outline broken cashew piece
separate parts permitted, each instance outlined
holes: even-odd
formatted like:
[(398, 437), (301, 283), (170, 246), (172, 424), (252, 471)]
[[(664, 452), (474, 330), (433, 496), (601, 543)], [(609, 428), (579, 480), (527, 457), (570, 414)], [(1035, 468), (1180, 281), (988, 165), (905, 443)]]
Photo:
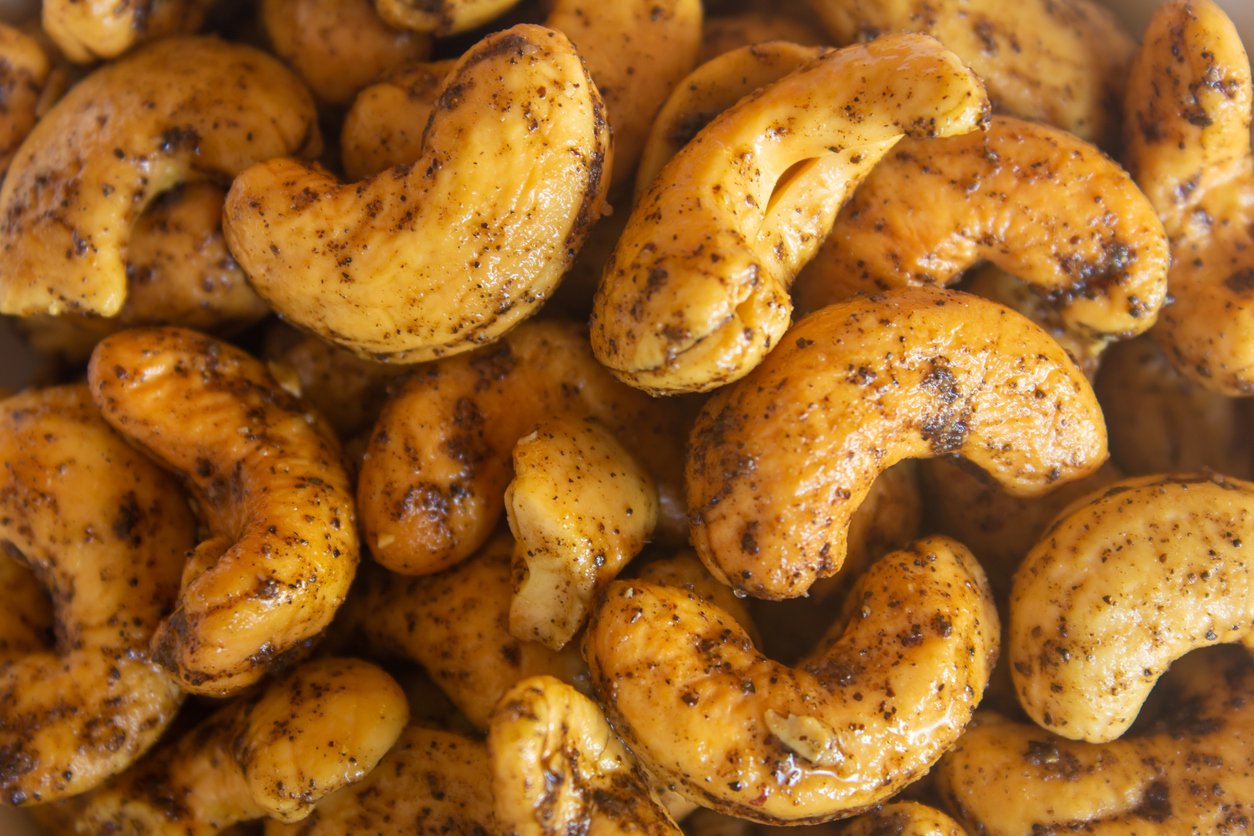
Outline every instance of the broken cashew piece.
[(651, 537), (658, 515), (657, 491), (651, 477), (613, 435), (595, 420), (562, 417), (546, 420), (518, 442), (513, 451), (514, 477), (505, 490), (506, 514), (516, 542), (513, 558), (515, 590), (510, 609), (510, 632), (519, 639), (543, 643), (557, 650), (564, 646), (584, 623), (596, 595), (637, 555)]
[(1129, 167), (1162, 219), (1171, 242), (1173, 260), (1168, 282), (1174, 302), (1164, 309), (1154, 335), (1179, 371), (1200, 385), (1225, 396), (1254, 395), (1254, 154), (1251, 150), (1252, 93), (1250, 62), (1234, 24), (1211, 0), (1173, 0), (1158, 7), (1134, 62), (1128, 87), (1125, 132)]
[(844, 207), (823, 247), (797, 282), (798, 308), (810, 311), (861, 292), (873, 292), (911, 284), (950, 284), (978, 260), (987, 259), (1056, 300), (1062, 325), (1070, 331), (1107, 340), (1142, 333), (1153, 324), (1166, 298), (1169, 257), (1166, 235), (1153, 208), (1128, 174), (1096, 148), (1058, 129), (1005, 116), (993, 116), (987, 132), (940, 139), (906, 139), (891, 151)]
[(872, 43), (834, 51), (744, 99), (709, 123), (666, 167), (636, 205), (602, 278), (592, 312), (592, 345), (598, 359), (629, 384), (657, 394), (708, 390), (742, 377), (776, 345), (789, 324), (792, 308), (787, 289), (798, 270), (815, 252), (835, 210), (875, 164), (904, 134), (947, 135), (978, 129), (986, 117), (988, 103), (979, 80), (931, 38), (910, 35), (885, 37)]
[(608, 179), (609, 138), (600, 97), (570, 42), (558, 32), (527, 24), (490, 35), (470, 49), (448, 75), (425, 134), (420, 158), (357, 184), (340, 184), (332, 175), (291, 159), (270, 160), (250, 168), (234, 179), (223, 214), (228, 244), (259, 294), (286, 320), (361, 355), (390, 362), (415, 363), (465, 351), (493, 341), (533, 313), (549, 297), (601, 211)]
[(195, 31), (200, 28), (213, 4), (212, 0), (143, 0), (139, 2), (116, 2), (112, 0), (42, 0), (42, 26), (51, 39), (70, 61), (81, 64), (89, 64), (102, 59), (113, 59), (142, 42)]
[(41, 578), (53, 600), (57, 640), (54, 647), (37, 645), (0, 668), (0, 799), (11, 805), (44, 803), (88, 790), (124, 769), (154, 743), (173, 718), (184, 697), (151, 659), (147, 645), (175, 597), (185, 552), (194, 544), (195, 521), (176, 482), (112, 431), (101, 418), (85, 385), (26, 391), (0, 403), (0, 540)]
[(307, 817), (319, 799), (366, 777), (397, 740), (409, 717), (402, 688), (379, 667), (356, 659), (327, 658), (303, 664), (287, 676), (268, 685), (263, 692), (226, 705), (176, 741), (172, 741), (95, 792), (76, 801), (80, 806), (79, 825), (87, 832), (215, 834), (233, 824), (268, 817), (291, 823)]
[(763, 823), (814, 823), (855, 814), (887, 798), (925, 772), (960, 735), (984, 690), (998, 647), (998, 619), (981, 569), (965, 547), (945, 538), (925, 538), (876, 562), (853, 589), (842, 618), (798, 667), (787, 667), (760, 655), (738, 624), (716, 607), (689, 592), (641, 581), (615, 581), (589, 624), (583, 644), (594, 688), (615, 728), (650, 773), (707, 807)]
[(766, 361), (740, 383), (715, 394), (705, 405), (691, 433), (686, 479), (693, 545), (715, 575), (746, 594), (773, 599), (802, 596), (817, 578), (835, 574), (845, 562), (849, 523), (879, 473), (902, 459), (960, 455), (982, 468), (1014, 495), (1033, 496), (1094, 472), (1106, 458), (1105, 424), (1090, 385), (1059, 345), (1041, 329), (1015, 312), (972, 295), (921, 287), (854, 299), (821, 310), (798, 322)]
[(319, 139), (313, 102), (297, 78), (275, 59), (255, 49), (207, 38), (170, 38), (98, 70), (71, 88), (34, 127), (14, 158), (0, 194), (0, 312), (17, 315), (72, 311), (113, 317), (121, 310), (127, 295), (126, 255), (132, 227), (148, 205), (161, 193), (184, 182), (218, 176), (228, 178), (259, 159), (317, 150)]
[(573, 832), (669, 834), (682, 834), (654, 793), (649, 781), (632, 755), (610, 727), (599, 706), (567, 684), (551, 677), (539, 676), (522, 680), (502, 696), (491, 717), (488, 742), (492, 765), (496, 818), (499, 828), (516, 836), (556, 836)]
[(256, 682), (284, 655), (303, 652), (331, 621), (355, 574), (359, 550), (353, 501), (338, 442), (325, 422), (284, 391), (268, 374), (263, 364), (236, 348), (199, 333), (177, 328), (149, 328), (121, 332), (102, 341), (93, 353), (87, 374), (97, 403), (109, 424), (181, 477), (194, 494), (211, 536), (197, 546), (185, 569), (176, 609), (164, 620), (153, 641), (154, 655), (186, 691), (222, 696)]
[(52, 65), (38, 41), (14, 27), (0, 23), (0, 95), (5, 106), (0, 116), (0, 178), (4, 174), (21, 143), (36, 123), (45, 84), (52, 70)]
[(1024, 711), (1039, 725), (1066, 738), (1099, 742), (1115, 740), (1130, 727), (1154, 684), (1172, 662), (1195, 648), (1235, 641), (1254, 651), (1254, 572), (1247, 552), (1254, 541), (1254, 484), (1224, 476), (1155, 476), (1125, 479), (1075, 503), (1052, 524), (1018, 570), (1012, 587), (1007, 645), (1015, 687)]

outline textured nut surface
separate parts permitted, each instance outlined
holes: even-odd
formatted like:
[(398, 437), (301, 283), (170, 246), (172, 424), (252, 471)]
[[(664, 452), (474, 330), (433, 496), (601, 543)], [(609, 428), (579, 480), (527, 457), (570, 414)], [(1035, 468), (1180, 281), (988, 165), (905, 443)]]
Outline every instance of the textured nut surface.
[(0, 93), (3, 97), (4, 109), (0, 116), (0, 174), (6, 171), (14, 154), (35, 123), (42, 93), (51, 69), (48, 58), (37, 41), (20, 30), (6, 24), (0, 24)]
[(69, 60), (79, 63), (89, 64), (101, 59), (115, 58), (143, 41), (158, 39), (179, 33), (190, 33), (200, 28), (212, 4), (212, 0), (137, 0), (133, 2), (117, 2), (113, 0), (45, 0), (42, 4), (42, 27)]

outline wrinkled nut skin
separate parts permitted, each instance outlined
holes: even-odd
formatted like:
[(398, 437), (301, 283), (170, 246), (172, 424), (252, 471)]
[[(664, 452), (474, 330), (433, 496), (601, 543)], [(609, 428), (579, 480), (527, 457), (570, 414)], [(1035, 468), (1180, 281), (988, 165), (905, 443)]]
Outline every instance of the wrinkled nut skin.
[(488, 740), (492, 769), (492, 785), (497, 823), (502, 832), (523, 836), (548, 836), (584, 832), (611, 834), (641, 833), (658, 835), (683, 833), (658, 800), (635, 758), (611, 729), (599, 706), (569, 685), (551, 677), (539, 676), (522, 680), (502, 696), (491, 717)]
[(356, 659), (326, 658), (306, 663), (263, 691), (227, 704), (177, 740), (164, 745), (147, 758), (90, 795), (77, 799), (79, 832), (133, 834), (163, 833), (211, 836), (236, 823), (267, 817), (293, 823), (309, 815), (318, 800), (366, 777), (397, 740), (409, 719), (402, 688), (379, 667)]
[[(184, 494), (170, 477), (123, 440), (102, 420), (85, 385), (29, 391), (0, 401), (0, 543), (30, 566), (52, 598), (56, 624), (56, 646), (27, 643), (26, 654), (10, 645), (10, 658), (0, 668), (0, 800), (11, 805), (42, 803), (84, 792), (124, 769), (154, 743), (177, 712), (183, 696), (148, 656), (148, 642), (176, 596), (184, 554), (194, 543), (195, 523)], [(45, 601), (41, 592), (34, 602), (18, 604), (30, 616), (31, 607)], [(8, 590), (30, 589), (20, 581)], [(7, 610), (6, 619), (22, 612)]]
[(512, 594), (510, 563), (514, 543), (506, 533), (490, 540), (474, 557), (443, 573), (421, 577), (400, 577), (376, 567), (368, 567), (347, 609), (346, 622), (372, 649), (419, 663), (476, 728), (486, 729), (491, 711), (501, 695), (522, 678), (546, 673), (570, 682), (585, 680), (584, 665), (574, 644), (556, 652), (537, 642), (518, 641), (509, 631), (509, 611)]
[(765, 823), (817, 822), (853, 815), (891, 796), (924, 772), (958, 738), (982, 695), (998, 646), (998, 619), (981, 569), (965, 547), (944, 538), (926, 538), (875, 563), (854, 588), (842, 618), (798, 667), (787, 667), (760, 655), (734, 620), (688, 591), (637, 581), (614, 581), (588, 626), (583, 643), (595, 690), (616, 730), (650, 772), (708, 808)]
[(903, 801), (885, 805), (880, 809), (855, 818), (839, 830), (840, 836), (966, 836), (967, 831), (957, 822), (941, 811), (917, 802)]
[(88, 64), (104, 59), (114, 59), (141, 42), (196, 31), (201, 27), (212, 5), (212, 0), (136, 0), (132, 2), (118, 2), (114, 0), (43, 0), (42, 5), (42, 26), (48, 35), (67, 58), (75, 63)]
[(320, 143), (313, 101), (295, 76), (274, 59), (255, 49), (208, 38), (169, 38), (96, 71), (75, 86), (39, 121), (17, 152), (0, 193), (0, 312), (17, 315), (73, 311), (114, 317), (122, 307), (127, 293), (126, 255), (132, 227), (148, 205), (163, 192), (183, 182), (216, 176), (228, 178), (260, 159), (315, 150)]
[(1172, 662), (1195, 648), (1235, 641), (1254, 651), (1254, 574), (1248, 554), (1254, 539), (1254, 484), (1223, 476), (1158, 475), (1125, 479), (1071, 505), (1045, 533), (1016, 574), (1011, 594), (1007, 645), (1015, 687), (1024, 711), (1040, 726), (1069, 739), (1104, 742), (1118, 738), (1129, 728), (1156, 681)]
[(985, 83), (996, 109), (1057, 126), (1104, 147), (1115, 148), (1119, 139), (1119, 108), (1136, 42), (1119, 26), (1110, 10), (1090, 0), (1017, 0), (1011, 4), (999, 0), (809, 0), (814, 9), (838, 43), (875, 37), (883, 32), (914, 31), (932, 35), (969, 65)]
[(1166, 234), (1153, 208), (1128, 174), (1098, 149), (1058, 129), (1005, 116), (994, 116), (986, 132), (938, 139), (907, 139), (895, 146), (843, 208), (822, 248), (797, 282), (798, 308), (809, 311), (862, 292), (875, 292), (911, 284), (950, 284), (978, 260), (987, 259), (1051, 296), (1066, 330), (1108, 339), (1136, 335), (1152, 326), (1165, 301), (1169, 260)]
[[(635, 206), (597, 290), (591, 320), (593, 348), (598, 359), (629, 384), (657, 394), (709, 390), (744, 376), (779, 340), (789, 324), (792, 306), (787, 290), (799, 268), (813, 255), (839, 206), (880, 157), (905, 134), (945, 135), (978, 129), (987, 114), (987, 99), (977, 78), (932, 39), (908, 34), (832, 52), (740, 101), (700, 131), (666, 167)], [(783, 182), (786, 171), (800, 162), (803, 170)]]
[(344, 169), (350, 181), (363, 180), (393, 167), (411, 162), (421, 156), (425, 127), (435, 107), (445, 80), (456, 64), (454, 59), (405, 65), (383, 80), (364, 88), (356, 97), (344, 120), (341, 132), (341, 152)]
[(692, 544), (716, 577), (751, 596), (774, 599), (803, 596), (815, 579), (837, 573), (845, 560), (849, 523), (879, 473), (902, 459), (960, 455), (985, 470), (1013, 495), (1032, 496), (1094, 472), (1107, 457), (1105, 424), (1090, 385), (1059, 345), (1033, 323), (1006, 308), (967, 294), (921, 287), (854, 299), (821, 310), (798, 322), (768, 359), (741, 382), (715, 394), (704, 406), (691, 433), (686, 478)]
[(338, 443), (328, 425), (275, 383), (263, 364), (235, 347), (182, 328), (149, 328), (121, 332), (102, 341), (93, 353), (87, 374), (97, 403), (109, 424), (181, 477), (196, 498), (211, 537), (200, 544), (185, 569), (178, 604), (154, 637), (154, 655), (186, 691), (223, 696), (255, 682), (288, 653), (298, 653), (324, 630), (345, 598), (356, 569), (359, 550), (352, 494)]
[(339, 836), (370, 833), (379, 836), (444, 836), (451, 834), (488, 834), (501, 832), (494, 821), (491, 788), (491, 768), (486, 744), (478, 738), (457, 732), (410, 724), (402, 733), (394, 746), (365, 778), (322, 799), (308, 817), (295, 825), (268, 819), (265, 824), (265, 836)]
[(601, 99), (571, 43), (560, 33), (531, 24), (490, 35), (471, 48), (448, 75), (424, 135), (423, 152), (415, 161), (356, 184), (341, 185), (332, 175), (290, 159), (269, 160), (235, 178), (223, 213), (228, 244), (258, 292), (285, 320), (365, 356), (397, 363), (414, 363), (468, 350), (493, 341), (535, 312), (553, 291), (603, 207), (611, 147)]
[(0, 96), (5, 108), (0, 115), (0, 177), (8, 168), (9, 164), (21, 143), (37, 121), (39, 107), (45, 84), (53, 67), (38, 41), (14, 27), (0, 23)]
[(469, 556), (489, 537), (503, 510), (502, 496), (510, 479), (510, 456), (515, 444), (544, 418), (560, 415), (595, 418), (611, 430), (651, 473), (659, 488), (659, 538), (682, 541), (687, 516), (682, 497), (682, 430), (685, 420), (682, 405), (655, 401), (615, 380), (592, 356), (584, 327), (572, 323), (541, 321), (525, 324), (495, 345), (467, 355), (448, 358), (416, 370), (387, 402), (370, 438), (358, 485), (359, 510), (370, 551), (378, 563), (403, 575), (437, 572)]
[(517, 4), (520, 0), (374, 0), (375, 7), (382, 18), (392, 26), (442, 36), (455, 34), (482, 26)]
[(934, 769), (937, 787), (947, 809), (972, 832), (1003, 836), (1026, 833), (1160, 834), (1197, 833), (1234, 834), (1247, 831), (1254, 809), (1254, 670), (1247, 653), (1235, 648), (1222, 648), (1179, 661), (1160, 686), (1177, 680), (1169, 695), (1171, 711), (1148, 728), (1113, 742), (1098, 744), (1066, 740), (1027, 723), (1012, 722), (994, 714), (983, 714)]
[(1157, 210), (1171, 240), (1173, 264), (1168, 283), (1175, 302), (1164, 309), (1154, 335), (1180, 372), (1207, 389), (1229, 396), (1254, 395), (1254, 155), (1251, 151), (1251, 65), (1235, 26), (1218, 6), (1208, 0), (1173, 0), (1158, 7), (1133, 64), (1128, 87), (1125, 131), (1126, 157), (1130, 170)]

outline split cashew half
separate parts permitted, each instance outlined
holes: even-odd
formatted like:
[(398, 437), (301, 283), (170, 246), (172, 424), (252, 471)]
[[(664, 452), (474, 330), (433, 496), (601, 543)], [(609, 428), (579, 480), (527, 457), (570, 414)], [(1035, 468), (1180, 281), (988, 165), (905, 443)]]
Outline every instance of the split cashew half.
[(855, 814), (885, 800), (924, 772), (957, 740), (983, 692), (998, 648), (998, 620), (981, 568), (964, 546), (944, 538), (925, 538), (876, 562), (854, 587), (842, 618), (798, 667), (786, 667), (763, 656), (729, 615), (692, 593), (641, 581), (614, 581), (589, 624), (583, 645), (594, 687), (615, 728), (649, 772), (708, 808), (765, 823), (818, 822)]
[(284, 319), (374, 360), (413, 363), (465, 351), (497, 339), (531, 314), (549, 297), (602, 210), (611, 148), (600, 97), (572, 44), (560, 33), (537, 26), (523, 25), (488, 36), (469, 50), (447, 77), (423, 138), (421, 157), (357, 184), (341, 185), (332, 175), (291, 159), (276, 159), (254, 166), (236, 178), (227, 199), (223, 224), (230, 248), (258, 291)]
[(102, 59), (114, 59), (141, 42), (199, 30), (213, 5), (212, 0), (62, 0), (42, 0), (42, 27), (69, 60), (82, 64), (89, 64)]
[(776, 345), (789, 324), (792, 306), (787, 290), (799, 268), (815, 253), (836, 208), (888, 150), (907, 133), (929, 136), (964, 133), (982, 126), (989, 104), (978, 79), (930, 37), (895, 36), (830, 53), (744, 99), (703, 128), (665, 168), (636, 205), (603, 275), (592, 313), (592, 343), (598, 359), (629, 384), (656, 393), (707, 390), (742, 377)]
[(1173, 661), (1193, 649), (1226, 642), (1240, 642), (1254, 651), (1254, 563), (1248, 555), (1254, 544), (1254, 484), (1218, 475), (1137, 477), (1112, 484), (1072, 505), (1048, 529), (1017, 572), (1011, 595), (1007, 646), (1014, 682), (1024, 711), (1041, 726), (1070, 739), (1104, 742), (1120, 737), (1131, 725), (1155, 682)]
[(328, 425), (281, 388), (260, 363), (239, 349), (195, 332), (174, 327), (125, 330), (102, 341), (93, 353), (88, 374), (96, 401), (109, 424), (181, 477), (195, 496), (211, 537), (200, 543), (186, 566), (177, 606), (154, 637), (154, 654), (187, 691), (223, 696), (255, 682), (287, 654), (300, 654), (331, 621), (355, 574), (359, 547), (352, 496), (339, 445)]
[(255, 49), (208, 38), (170, 38), (102, 68), (75, 85), (36, 125), (16, 153), (0, 194), (0, 312), (19, 315), (70, 311), (115, 316), (123, 306), (127, 291), (126, 255), (131, 229), (146, 207), (161, 193), (189, 180), (231, 176), (258, 160), (286, 154), (315, 151), (320, 143), (313, 102), (297, 78), (275, 59)]
[(817, 578), (835, 574), (845, 561), (849, 523), (879, 473), (902, 459), (960, 455), (982, 468), (1013, 495), (1034, 496), (1095, 471), (1107, 457), (1105, 423), (1090, 385), (1059, 345), (1036, 325), (1009, 309), (967, 294), (921, 287), (855, 299), (820, 310), (796, 324), (773, 353), (751, 375), (707, 401), (692, 431), (686, 478), (693, 545), (714, 574), (741, 591), (762, 598), (801, 597)]

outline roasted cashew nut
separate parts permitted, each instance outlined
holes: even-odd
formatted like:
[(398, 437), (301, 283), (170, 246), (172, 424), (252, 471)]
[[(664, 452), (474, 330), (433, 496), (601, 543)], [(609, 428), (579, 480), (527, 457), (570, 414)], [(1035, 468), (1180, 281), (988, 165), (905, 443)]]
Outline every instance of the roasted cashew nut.
[(520, 0), (374, 0), (377, 11), (383, 19), (393, 26), (440, 36), (452, 35), (485, 25), (518, 3)]
[(177, 606), (154, 636), (154, 656), (190, 692), (220, 696), (254, 683), (285, 654), (302, 652), (327, 626), (344, 599), (356, 569), (359, 548), (352, 495), (337, 441), (328, 425), (278, 386), (261, 363), (235, 347), (182, 328), (154, 328), (129, 330), (104, 339), (93, 352), (88, 374), (94, 397), (108, 423), (180, 476), (195, 496), (211, 536), (199, 544), (185, 568)]
[(1105, 6), (1088, 0), (898, 0), (810, 0), (810, 5), (823, 20), (832, 36), (840, 43), (876, 37), (886, 32), (911, 31), (928, 33), (957, 54), (987, 85), (990, 97), (996, 108), (1030, 119), (1047, 122), (1105, 147), (1115, 147), (1119, 137), (1119, 105), (1135, 43)]
[(888, 804), (878, 810), (856, 817), (838, 831), (842, 836), (966, 836), (966, 832), (959, 823), (940, 811), (917, 802), (903, 801)]
[(148, 654), (148, 642), (175, 598), (184, 554), (194, 543), (195, 521), (175, 481), (111, 430), (101, 417), (84, 385), (26, 391), (0, 402), (0, 540), (30, 566), (52, 595), (57, 627), (56, 648), (38, 646), (0, 666), (0, 800), (13, 805), (47, 802), (86, 791), (124, 769), (153, 744), (173, 718), (183, 697)]
[(1150, 328), (1165, 300), (1169, 259), (1166, 236), (1154, 210), (1128, 174), (1096, 148), (1057, 128), (996, 115), (985, 133), (939, 139), (906, 139), (884, 158), (843, 209), (822, 249), (798, 281), (798, 307), (810, 311), (855, 294), (914, 284), (949, 284), (980, 259), (987, 259), (1055, 298), (1063, 325), (1070, 331), (1106, 339), (1131, 336)]
[(1224, 647), (1180, 660), (1159, 687), (1174, 681), (1167, 696), (1172, 709), (1148, 729), (1113, 742), (1097, 744), (1066, 740), (1030, 724), (1012, 722), (995, 715), (983, 715), (942, 760), (934, 772), (938, 789), (949, 811), (974, 833), (1002, 836), (1011, 834), (1080, 832), (1110, 836), (1126, 834), (1237, 833), (1248, 828), (1254, 794), (1254, 666), (1245, 652)]
[(473, 553), (492, 532), (503, 510), (502, 498), (510, 476), (510, 455), (516, 443), (546, 417), (560, 415), (595, 418), (615, 433), (627, 449), (641, 459), (657, 483), (660, 503), (659, 535), (671, 539), (687, 525), (681, 496), (682, 440), (676, 437), (683, 421), (682, 406), (658, 402), (618, 382), (593, 358), (584, 328), (570, 323), (548, 321), (525, 324), (495, 345), (467, 355), (447, 358), (420, 369), (400, 386), (384, 408), (370, 440), (358, 483), (359, 510), (373, 558), (389, 569), (409, 575), (441, 571)]
[(600, 97), (570, 42), (561, 34), (538, 26), (522, 25), (486, 37), (465, 54), (446, 80), (424, 136), (424, 153), (411, 163), (357, 184), (342, 185), (331, 175), (290, 159), (269, 160), (238, 175), (227, 198), (223, 223), (230, 248), (260, 294), (285, 319), (364, 356), (395, 362), (418, 362), (468, 350), (496, 339), (533, 313), (549, 297), (603, 207), (610, 144)]
[(906, 132), (934, 137), (978, 129), (987, 114), (987, 99), (977, 78), (931, 38), (910, 35), (889, 37), (830, 53), (748, 97), (706, 126), (667, 166), (636, 205), (602, 278), (592, 313), (592, 345), (598, 359), (629, 384), (656, 393), (707, 390), (742, 377), (778, 343), (790, 320), (792, 306), (787, 289), (798, 269), (811, 257), (830, 225), (832, 214), (873, 166)]
[(413, 161), (421, 156), (425, 126), (435, 108), (445, 80), (456, 64), (454, 59), (406, 65), (389, 74), (387, 78), (360, 90), (345, 118), (341, 133), (341, 152), (344, 169), (350, 181), (363, 180), (398, 165)]
[(181, 33), (191, 33), (200, 28), (213, 4), (212, 0), (137, 0), (125, 2), (114, 0), (42, 0), (42, 25), (48, 35), (69, 60), (85, 64), (115, 58), (143, 41), (153, 40)]
[(0, 24), (0, 100), (5, 104), (0, 116), (0, 177), (3, 176), (19, 146), (36, 122), (43, 90), (52, 68), (48, 58), (38, 41), (12, 26)]
[(1069, 739), (1103, 742), (1116, 739), (1128, 729), (1156, 681), (1173, 661), (1193, 649), (1226, 642), (1240, 642), (1254, 651), (1254, 566), (1247, 555), (1254, 538), (1254, 483), (1217, 476), (1144, 476), (1120, 481), (1074, 504), (1048, 529), (1017, 572), (1011, 595), (1007, 645), (1015, 685), (1024, 711), (1041, 726)]
[(804, 4), (770, 4), (769, 11), (765, 3), (756, 6), (742, 6), (727, 13), (714, 12), (707, 14), (703, 22), (702, 43), (697, 63), (704, 64), (719, 56), (742, 47), (774, 41), (783, 41), (806, 46), (825, 45), (830, 40), (820, 25), (816, 26), (816, 17)]
[(205, 38), (170, 38), (94, 72), (72, 88), (37, 124), (16, 154), (0, 193), (0, 312), (19, 315), (74, 311), (114, 317), (124, 305), (127, 290), (126, 253), (132, 226), (157, 195), (185, 181), (217, 176), (230, 177), (257, 160), (316, 149), (319, 142), (313, 102), (296, 77), (276, 60), (252, 48)]
[(235, 823), (268, 817), (291, 823), (308, 816), (319, 799), (367, 776), (398, 738), (408, 721), (408, 710), (401, 687), (379, 667), (356, 659), (326, 658), (304, 664), (257, 695), (235, 701), (93, 793), (80, 800), (80, 832), (215, 834)]
[(1254, 154), (1251, 149), (1252, 91), (1250, 63), (1235, 26), (1211, 0), (1173, 0), (1158, 7), (1135, 59), (1128, 87), (1125, 132), (1129, 167), (1162, 219), (1171, 242), (1173, 259), (1169, 283), (1174, 302), (1164, 309), (1154, 335), (1180, 371), (1200, 385), (1227, 396), (1254, 394)]
[(594, 688), (615, 728), (648, 770), (707, 807), (760, 822), (804, 823), (852, 815), (887, 798), (921, 774), (958, 738), (983, 692), (997, 649), (999, 622), (980, 567), (964, 546), (944, 538), (926, 538), (875, 563), (855, 586), (841, 620), (798, 667), (786, 667), (759, 654), (739, 625), (716, 607), (690, 593), (641, 581), (614, 581), (589, 624), (583, 644)]
[(1010, 310), (974, 296), (929, 288), (911, 288), (875, 297), (860, 297), (821, 310), (798, 322), (768, 359), (741, 382), (715, 394), (704, 406), (691, 434), (686, 483), (693, 545), (716, 576), (743, 592), (766, 599), (803, 596), (815, 579), (838, 572), (845, 558), (849, 523), (879, 473), (902, 459), (958, 454), (982, 468), (1013, 495), (1032, 496), (1095, 471), (1106, 457), (1105, 425), (1091, 387), (1060, 346), (1040, 328)]
[(584, 832), (607, 834), (682, 834), (658, 799), (635, 758), (611, 729), (599, 706), (569, 685), (551, 677), (539, 676), (522, 680), (502, 696), (491, 717), (488, 744), (491, 757), (496, 820), (502, 831), (519, 836), (554, 836)]

